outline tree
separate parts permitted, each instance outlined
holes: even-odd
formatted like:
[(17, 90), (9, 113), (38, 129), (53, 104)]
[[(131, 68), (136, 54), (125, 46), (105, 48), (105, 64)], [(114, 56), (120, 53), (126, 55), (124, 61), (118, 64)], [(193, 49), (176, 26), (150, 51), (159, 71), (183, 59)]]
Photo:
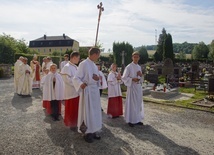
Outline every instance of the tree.
[(147, 50), (145, 46), (143, 46), (139, 49), (138, 53), (139, 51), (140, 57), (139, 63), (142, 64), (146, 63), (147, 62), (149, 57), (148, 54)]
[(133, 52), (133, 46), (127, 42), (126, 43), (124, 42), (121, 43), (117, 42), (118, 43), (114, 42), (113, 45), (113, 54), (115, 63), (119, 66), (121, 66), (122, 62), (122, 55), (121, 57), (122, 51), (124, 51), (126, 55), (125, 58), (125, 66), (131, 62), (132, 61), (131, 57)]
[(209, 51), (209, 47), (208, 49), (207, 45), (204, 44), (204, 42), (199, 42), (199, 44), (195, 46), (192, 52), (192, 55), (193, 59), (197, 60), (201, 60), (209, 58), (208, 57)]
[(213, 39), (210, 45), (210, 50), (209, 55), (208, 55), (210, 59), (214, 62), (214, 41)]
[(177, 56), (177, 58), (181, 60), (185, 60), (186, 58), (186, 53), (182, 51), (181, 50)]
[(19, 40), (17, 40), (9, 35), (7, 35), (3, 33), (3, 35), (0, 35), (0, 63), (13, 64), (15, 60), (14, 58), (14, 54), (17, 53), (29, 53), (29, 50), (24, 40), (25, 39)]
[(80, 47), (79, 50), (81, 60), (82, 59), (86, 59), (88, 56), (88, 52), (89, 48), (85, 47)]
[(171, 34), (168, 33), (165, 38), (163, 46), (163, 60), (165, 60), (166, 58), (170, 58), (173, 62), (174, 58), (173, 47)]
[(162, 29), (162, 34), (159, 35), (158, 43), (156, 52), (155, 53), (154, 57), (155, 61), (162, 61), (163, 59), (163, 47), (166, 36), (167, 36), (165, 28)]

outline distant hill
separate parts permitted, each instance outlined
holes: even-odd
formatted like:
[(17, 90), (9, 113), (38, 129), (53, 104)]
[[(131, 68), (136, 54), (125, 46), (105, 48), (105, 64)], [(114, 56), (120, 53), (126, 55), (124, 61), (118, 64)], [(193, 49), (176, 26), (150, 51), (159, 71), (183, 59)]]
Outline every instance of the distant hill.
[[(182, 43), (173, 43), (173, 49), (174, 53), (179, 53), (181, 51), (185, 52), (187, 54), (191, 54), (193, 49), (196, 44), (197, 46), (197, 43), (191, 43), (186, 42)], [(148, 45), (144, 46), (147, 50), (148, 51), (156, 51), (156, 45)], [(135, 47), (134, 50), (137, 51), (142, 47)]]

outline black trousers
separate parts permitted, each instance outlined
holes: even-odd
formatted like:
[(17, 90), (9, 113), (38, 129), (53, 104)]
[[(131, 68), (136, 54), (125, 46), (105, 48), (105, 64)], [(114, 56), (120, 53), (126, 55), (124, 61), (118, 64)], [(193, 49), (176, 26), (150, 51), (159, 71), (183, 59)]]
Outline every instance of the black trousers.
[(100, 91), (100, 97), (102, 94), (103, 89), (99, 89)]
[(58, 118), (59, 116), (59, 101), (57, 100), (53, 100), (49, 102), (51, 103), (52, 116), (55, 118)]

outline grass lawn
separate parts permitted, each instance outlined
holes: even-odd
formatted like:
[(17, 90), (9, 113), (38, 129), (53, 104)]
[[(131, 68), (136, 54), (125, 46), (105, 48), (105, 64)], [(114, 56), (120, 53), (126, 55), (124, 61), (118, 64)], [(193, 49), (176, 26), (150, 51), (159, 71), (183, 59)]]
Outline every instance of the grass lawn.
[[(208, 107), (204, 107), (191, 104), (192, 103), (198, 101), (199, 101), (205, 98), (207, 94), (208, 93), (203, 91), (197, 90), (196, 93), (194, 88), (190, 88), (180, 87), (179, 90), (180, 93), (187, 93), (194, 94), (190, 99), (186, 100), (171, 101), (167, 100), (163, 101), (152, 100), (152, 98), (148, 98), (146, 97), (145, 96), (144, 101), (149, 102), (153, 102), (168, 105), (172, 106), (176, 106), (180, 107), (193, 109), (206, 111), (214, 113), (214, 107), (210, 108)], [(121, 85), (122, 93), (123, 97), (126, 97), (126, 87), (123, 85)], [(103, 89), (103, 94), (107, 94), (107, 89), (105, 89), (104, 91)]]

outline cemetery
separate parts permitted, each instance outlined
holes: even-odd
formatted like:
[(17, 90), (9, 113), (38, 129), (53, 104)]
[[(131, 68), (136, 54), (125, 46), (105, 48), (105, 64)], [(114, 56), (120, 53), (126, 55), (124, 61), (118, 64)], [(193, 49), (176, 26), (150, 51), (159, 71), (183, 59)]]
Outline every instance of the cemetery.
[(145, 65), (141, 65), (144, 76), (144, 83), (142, 84), (143, 90), (144, 100), (149, 101), (153, 100), (154, 102), (161, 103), (179, 104), (187, 103), (189, 107), (196, 105), (203, 109), (205, 107), (211, 108), (214, 107), (214, 66), (208, 64), (196, 62), (188, 63), (176, 63), (174, 66), (170, 59), (166, 59), (163, 63), (148, 63)]

